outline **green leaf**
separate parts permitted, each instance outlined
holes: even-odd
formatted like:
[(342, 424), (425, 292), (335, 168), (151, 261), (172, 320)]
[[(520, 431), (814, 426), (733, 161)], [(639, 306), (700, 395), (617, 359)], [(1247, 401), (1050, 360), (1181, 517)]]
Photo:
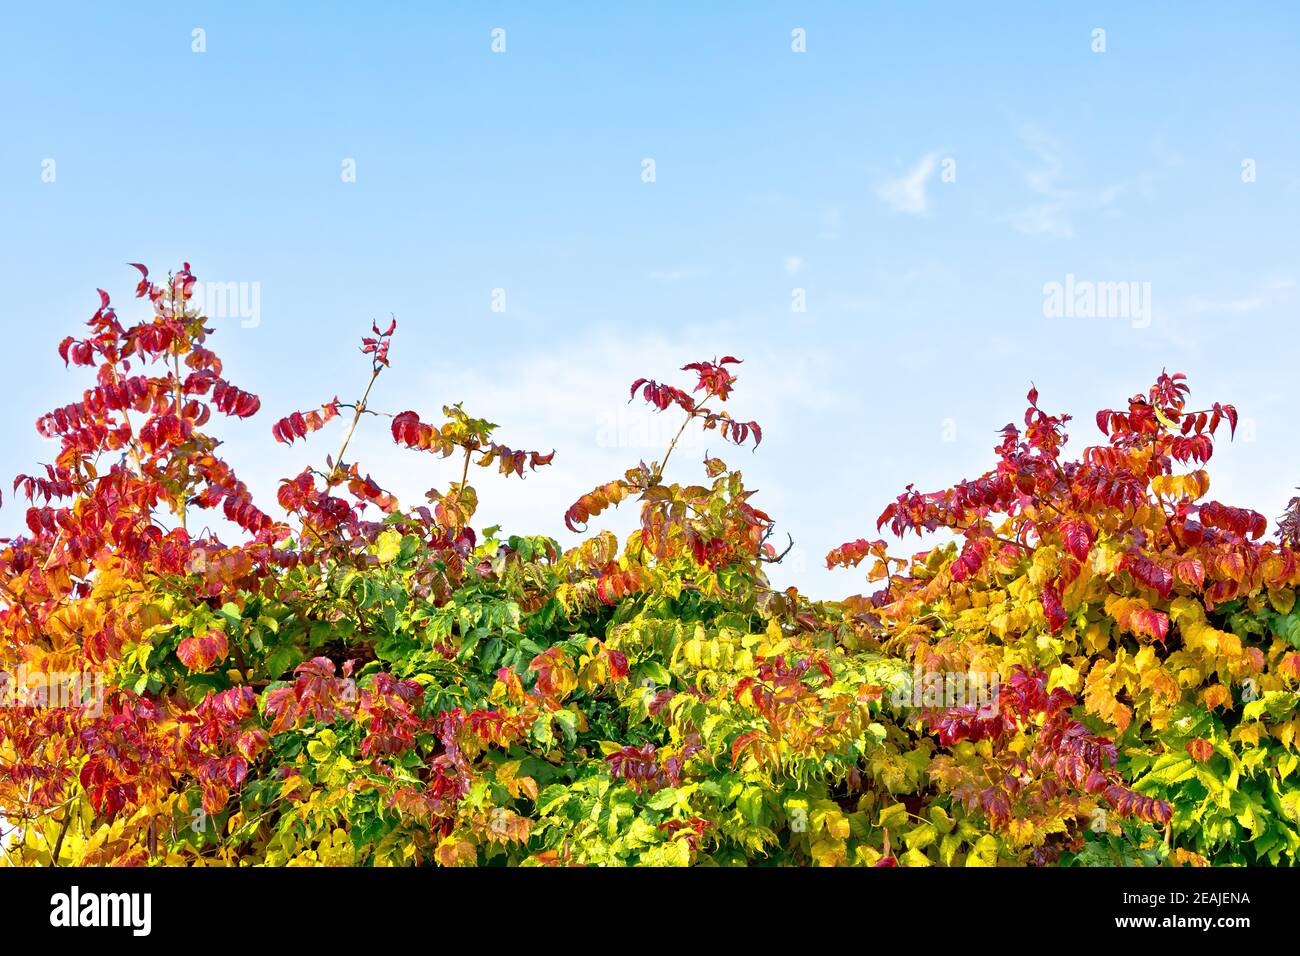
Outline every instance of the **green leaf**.
[(904, 804), (896, 803), (882, 809), (877, 822), (877, 826), (883, 829), (896, 829), (906, 826), (910, 818)]
[(1136, 788), (1153, 783), (1168, 787), (1177, 784), (1196, 776), (1197, 763), (1186, 752), (1172, 752), (1161, 755), (1155, 762), (1150, 771), (1135, 782)]
[(656, 810), (664, 810), (674, 806), (677, 801), (678, 793), (674, 788), (666, 787), (653, 794), (646, 804), (648, 808)]
[(293, 644), (284, 644), (273, 649), (266, 659), (265, 664), (265, 670), (268, 677), (272, 679), (277, 679), (287, 673), (304, 660), (304, 655)]
[(656, 661), (646, 661), (638, 665), (637, 670), (638, 681), (648, 679), (661, 687), (668, 687), (672, 682), (672, 677), (669, 671)]
[(763, 790), (757, 787), (746, 787), (737, 803), (738, 809), (745, 820), (756, 826), (762, 825), (765, 821), (765, 802)]
[(916, 850), (921, 850), (933, 844), (937, 838), (938, 833), (934, 824), (926, 822), (908, 831), (905, 835), (904, 840), (909, 849)]
[(943, 808), (937, 805), (930, 808), (930, 818), (935, 827), (940, 834), (950, 834), (954, 827), (954, 822)]
[(575, 743), (577, 737), (578, 715), (571, 710), (563, 709), (553, 712), (554, 721), (560, 726), (566, 742), (571, 745)]

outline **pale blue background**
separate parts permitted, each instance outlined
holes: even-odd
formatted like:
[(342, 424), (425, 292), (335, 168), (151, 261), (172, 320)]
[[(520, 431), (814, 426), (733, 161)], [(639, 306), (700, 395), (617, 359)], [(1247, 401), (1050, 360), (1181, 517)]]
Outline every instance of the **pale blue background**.
[[(830, 597), (860, 589), (857, 575), (820, 570), (826, 549), (872, 530), (881, 507), (909, 481), (934, 489), (986, 467), (997, 427), (1020, 417), (1031, 380), (1046, 407), (1075, 413), (1075, 435), (1093, 441), (1092, 413), (1146, 387), (1162, 367), (1189, 373), (1195, 401), (1235, 401), (1249, 430), (1213, 461), (1214, 496), (1277, 516), (1300, 477), (1295, 406), (1300, 204), (1300, 17), (1294, 4), (596, 3), (591, 4), (171, 4), (6, 4), (0, 18), (0, 251), (6, 413), (0, 423), (0, 476), (28, 470), (53, 454), (31, 423), (86, 385), (85, 370), (65, 372), (53, 348), (93, 312), (102, 285), (126, 317), (134, 313), (132, 260), (161, 272), (187, 258), (201, 279), (261, 283), (260, 326), (216, 322), (229, 377), (263, 396), (263, 415), (221, 425), (229, 457), (269, 508), (276, 479), (337, 448), (337, 432), (305, 447), (270, 449), (274, 418), (333, 396), (356, 397), (366, 372), (352, 345), (373, 317), (398, 316), (393, 370), (375, 390), (376, 406), (434, 413), (451, 400), (502, 423), (506, 444), (557, 450), (556, 465), (518, 486), (483, 475), (484, 519), (557, 535), (569, 501), (655, 451), (637, 433), (645, 418), (623, 404), (628, 382), (718, 353), (745, 357), (734, 406), (766, 427), (759, 453), (729, 451), (799, 548), (775, 579)], [(1094, 281), (1150, 281), (1155, 318), (1144, 330), (1123, 319), (1045, 319), (1042, 286), (1070, 274)], [(412, 500), (455, 469), (391, 447), (374, 426), (353, 446), (379, 479)], [(957, 182), (932, 177), (913, 189), (911, 212), (881, 198), (883, 185), (918, 168), (926, 157), (956, 159)], [(699, 453), (722, 451), (715, 437), (676, 459), (675, 476), (694, 480)], [(0, 534), (19, 531), (23, 512), (5, 483)], [(807, 289), (808, 313), (791, 313), (792, 288)], [(191, 53), (192, 28), (207, 30), (207, 53)], [(794, 27), (807, 30), (807, 54), (790, 52)], [(356, 158), (358, 182), (340, 182), (343, 158)], [(1091, 53), (1093, 27), (1107, 29), (1107, 52)], [(507, 53), (491, 53), (492, 28), (506, 29)], [(507, 312), (490, 311), (492, 288), (507, 290)], [(657, 183), (640, 181), (644, 157), (656, 159)], [(1257, 161), (1258, 182), (1242, 183), (1242, 159)], [(40, 182), (45, 158), (57, 160), (57, 182)]]

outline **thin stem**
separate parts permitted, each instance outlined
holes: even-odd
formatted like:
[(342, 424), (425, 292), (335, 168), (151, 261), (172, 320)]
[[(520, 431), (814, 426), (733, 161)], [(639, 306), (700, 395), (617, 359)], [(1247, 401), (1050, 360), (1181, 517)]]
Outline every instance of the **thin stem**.
[(784, 559), (787, 554), (791, 551), (794, 545), (793, 539), (791, 535), (787, 534), (788, 542), (786, 549), (772, 557), (766, 557), (759, 553), (758, 560), (765, 563), (778, 563)]
[(122, 412), (123, 419), (131, 434), (129, 445), (129, 451), (130, 457), (135, 466), (137, 474), (143, 477), (143, 468), (142, 461), (137, 443), (137, 435), (127, 409), (123, 407)]
[(249, 668), (244, 654), (237, 638), (232, 643), (232, 648), (242, 680), (246, 685), (249, 681)]
[[(394, 418), (396, 417), (394, 413), (379, 411), (368, 408), (361, 408), (362, 413), (379, 417)], [(359, 407), (352, 403), (338, 402), (338, 408), (355, 409)]]
[(696, 412), (688, 412), (686, 419), (685, 419), (670, 443), (666, 451), (663, 459), (656, 469), (654, 476), (656, 480), (661, 479), (668, 461), (680, 438), (688, 424), (695, 418)]
[[(174, 388), (175, 413), (178, 420), (182, 419), (183, 396), (180, 372), (179, 351), (173, 353), (173, 366), (175, 383)], [(176, 507), (181, 530), (186, 531), (186, 495), (183, 491), (178, 500)]]
[(50, 867), (57, 867), (62, 845), (72, 818), (72, 809), (70, 805), (65, 808), (65, 818), (51, 853)]
[(372, 376), (359, 403), (356, 405), (353, 418), (345, 434), (342, 445), (335, 459), (335, 470), (342, 468), (343, 458), (358, 422), (365, 410), (368, 397), (382, 369), (381, 366), (376, 365), (373, 369)]

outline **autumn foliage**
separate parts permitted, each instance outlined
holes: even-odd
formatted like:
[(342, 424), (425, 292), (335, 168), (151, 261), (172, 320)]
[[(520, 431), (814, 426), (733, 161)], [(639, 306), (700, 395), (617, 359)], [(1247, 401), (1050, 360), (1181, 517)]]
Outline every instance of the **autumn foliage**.
[[(84, 334), (58, 344), (60, 358), (95, 375), (78, 399), (39, 415), (37, 429), (58, 446), (54, 460), (16, 477), (4, 513), (25, 507), (23, 536), (0, 540), (0, 844), (10, 865), (1118, 865), (1295, 864), (1300, 847), (1300, 609), (1295, 608), (1300, 503), (1280, 519), (1274, 541), (1261, 514), (1213, 500), (1206, 463), (1238, 422), (1233, 405), (1191, 406), (1183, 376), (1162, 374), (1150, 389), (1096, 415), (1097, 444), (1066, 455), (1068, 417), (1044, 411), (1032, 389), (1022, 424), (1003, 428), (990, 471), (934, 493), (908, 488), (880, 514), (876, 532), (937, 538), (906, 558), (874, 536), (847, 541), (826, 562), (865, 571), (870, 593), (825, 603), (771, 584), (777, 525), (724, 459), (706, 457), (698, 484), (671, 481), (667, 468), (685, 428), (707, 429), (748, 452), (763, 441), (760, 424), (731, 413), (740, 359), (691, 362), (682, 385), (637, 379), (630, 395), (682, 423), (662, 457), (595, 485), (563, 517), (586, 540), (566, 552), (552, 539), (482, 527), (472, 473), (507, 481), (545, 468), (556, 454), (503, 445), (496, 425), (451, 404), (438, 416), (372, 407), (372, 391), (388, 368), (397, 323), (373, 324), (360, 349), (370, 374), (358, 398), (277, 411), (268, 441), (334, 445), (281, 483), (274, 502), (255, 501), (213, 437), (220, 418), (252, 419), (261, 401), (228, 378), (193, 303), (189, 264), (157, 284), (139, 264), (142, 319), (124, 323), (104, 292)], [(461, 478), (402, 504), (347, 453), (356, 428), (383, 428), (399, 447), (456, 461)], [(637, 507), (640, 525), (624, 542), (590, 525), (611, 507)]]

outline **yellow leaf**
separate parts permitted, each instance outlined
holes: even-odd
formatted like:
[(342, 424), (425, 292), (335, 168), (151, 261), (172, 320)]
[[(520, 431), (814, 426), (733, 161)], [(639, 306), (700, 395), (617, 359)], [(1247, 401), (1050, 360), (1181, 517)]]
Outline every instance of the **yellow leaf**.
[(1156, 667), (1144, 672), (1142, 676), (1142, 688), (1150, 690), (1153, 696), (1166, 703), (1175, 703), (1180, 699), (1181, 693), (1177, 682), (1167, 669), (1161, 667)]
[(1091, 622), (1083, 634), (1085, 649), (1091, 654), (1098, 654), (1107, 648), (1109, 644), (1109, 635), (1098, 622)]
[(944, 837), (940, 846), (940, 858), (945, 866), (951, 866), (958, 850), (960, 849), (961, 839), (957, 834), (953, 833)]
[(1008, 834), (1011, 838), (1012, 842), (1018, 846), (1027, 846), (1033, 842), (1035, 835), (1035, 828), (1033, 822), (1022, 817), (1012, 817), (1007, 823)]
[(1203, 692), (1202, 699), (1204, 704), (1207, 708), (1212, 710), (1230, 702), (1231, 696), (1227, 688), (1222, 685), (1215, 685), (1208, 688)]
[(1205, 620), (1203, 608), (1199, 601), (1183, 597), (1175, 598), (1170, 604), (1169, 615), (1172, 622), (1180, 623), (1184, 620), (1201, 622)]
[(1269, 589), (1268, 594), (1270, 602), (1279, 613), (1286, 614), (1290, 613), (1295, 604), (1296, 597), (1294, 590), (1289, 589), (1283, 590), (1277, 590)]
[(909, 818), (905, 805), (897, 803), (882, 809), (877, 824), (880, 828), (896, 828), (906, 825)]
[(1251, 746), (1258, 746), (1261, 738), (1262, 725), (1258, 721), (1242, 722), (1235, 728), (1231, 736), (1232, 740)]
[(474, 846), (469, 841), (450, 836), (440, 843), (435, 853), (438, 862), (444, 866), (474, 866), (477, 862), (477, 854)]
[(1061, 687), (1072, 693), (1076, 692), (1080, 684), (1081, 676), (1079, 672), (1069, 664), (1061, 663), (1051, 671), (1048, 683), (1049, 690)]
[(935, 842), (938, 834), (934, 824), (928, 822), (919, 825), (906, 832), (903, 839), (910, 850), (917, 851), (922, 850)]
[(965, 864), (969, 867), (981, 867), (996, 866), (998, 857), (998, 841), (994, 836), (987, 834), (980, 838), (967, 856)]
[(381, 565), (388, 564), (394, 561), (400, 553), (402, 536), (399, 532), (390, 528), (379, 535), (376, 542), (376, 556)]
[(1085, 690), (1085, 705), (1089, 711), (1096, 714), (1114, 725), (1121, 734), (1128, 728), (1132, 718), (1132, 711), (1117, 700), (1113, 676), (1114, 666), (1107, 666), (1099, 660), (1088, 674)]
[(1288, 751), (1293, 750), (1296, 734), (1298, 721), (1292, 720), (1274, 728), (1274, 733), (1277, 738)]
[(829, 839), (823, 839), (816, 842), (811, 849), (811, 854), (817, 866), (841, 866), (847, 864), (847, 854), (845, 844), (841, 841)]

